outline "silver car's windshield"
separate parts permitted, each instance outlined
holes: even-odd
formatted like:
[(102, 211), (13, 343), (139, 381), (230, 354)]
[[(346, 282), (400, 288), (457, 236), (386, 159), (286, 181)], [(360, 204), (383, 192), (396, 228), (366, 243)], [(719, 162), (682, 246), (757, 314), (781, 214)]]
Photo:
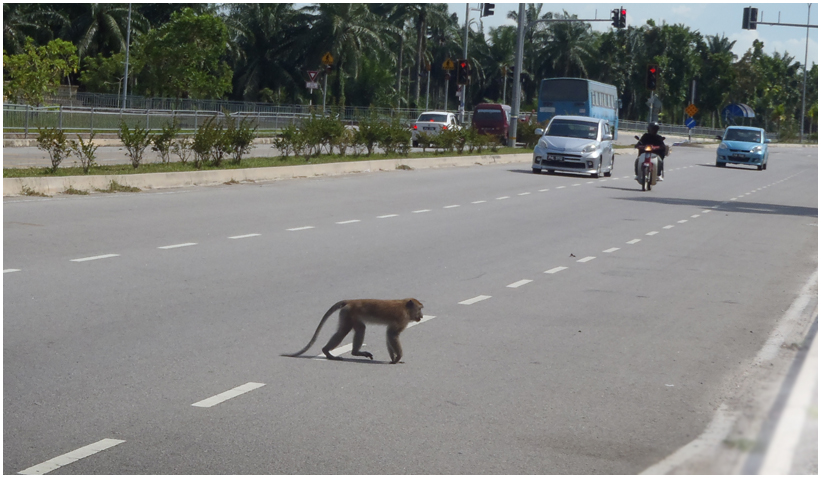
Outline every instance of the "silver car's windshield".
[(759, 131), (748, 130), (734, 129), (729, 129), (726, 134), (724, 139), (728, 141), (737, 141), (759, 143), (761, 142), (761, 137)]
[(555, 120), (550, 125), (545, 135), (547, 136), (570, 137), (586, 139), (596, 139), (598, 132), (598, 123), (594, 123), (582, 121), (566, 120)]
[(447, 122), (447, 115), (437, 114), (423, 114), (418, 118), (417, 122), (438, 122), (443, 123)]

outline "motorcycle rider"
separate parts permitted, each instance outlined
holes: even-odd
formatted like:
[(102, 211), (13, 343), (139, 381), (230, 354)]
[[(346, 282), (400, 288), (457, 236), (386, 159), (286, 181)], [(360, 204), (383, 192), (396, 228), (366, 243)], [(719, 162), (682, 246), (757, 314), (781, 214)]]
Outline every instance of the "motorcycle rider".
[[(663, 181), (663, 160), (667, 152), (667, 148), (664, 142), (664, 138), (658, 134), (660, 126), (655, 122), (649, 122), (647, 129), (647, 133), (643, 134), (639, 141), (641, 144), (646, 145), (659, 146), (661, 150), (657, 151), (658, 159), (658, 180)], [(641, 154), (640, 152), (634, 163), (634, 170), (636, 175), (635, 179), (638, 180), (638, 165)]]

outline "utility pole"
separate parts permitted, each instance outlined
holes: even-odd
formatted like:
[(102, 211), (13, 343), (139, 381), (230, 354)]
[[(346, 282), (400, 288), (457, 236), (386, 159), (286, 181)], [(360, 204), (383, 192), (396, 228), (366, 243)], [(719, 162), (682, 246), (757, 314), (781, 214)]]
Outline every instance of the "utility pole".
[(130, 42), (131, 16), (131, 4), (129, 3), (128, 23), (127, 28), (126, 52), (125, 69), (123, 92), (122, 109), (126, 107), (127, 91), (128, 74), (129, 66)]
[(511, 102), (512, 107), (511, 116), (511, 122), (509, 126), (509, 133), (508, 146), (515, 147), (516, 143), (518, 121), (520, 110), (521, 84), (521, 72), (523, 60), (523, 52), (525, 21), (525, 4), (520, 2), (518, 14), (517, 41), (515, 60), (512, 97)]
[(805, 106), (806, 104), (806, 86), (807, 64), (808, 41), (809, 37), (809, 26), (811, 17), (810, 15), (811, 11), (812, 3), (808, 3), (808, 14), (807, 29), (805, 48), (804, 75), (803, 84), (802, 101), (801, 120), (800, 139), (800, 143), (803, 143), (804, 137)]
[[(470, 4), (466, 3), (466, 8), (465, 29), (464, 34), (463, 58), (468, 62), (468, 42), (469, 24)], [(462, 85), (460, 96), (460, 103), (459, 108), (460, 122), (464, 123), (464, 118), (465, 102), (467, 85)]]

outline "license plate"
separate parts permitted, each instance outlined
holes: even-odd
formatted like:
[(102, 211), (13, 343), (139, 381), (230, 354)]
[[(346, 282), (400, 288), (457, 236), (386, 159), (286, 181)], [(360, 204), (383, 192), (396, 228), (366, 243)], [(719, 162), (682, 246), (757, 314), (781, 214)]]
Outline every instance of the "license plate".
[(563, 161), (563, 157), (558, 155), (547, 155), (547, 159), (553, 161)]
[(436, 130), (438, 128), (434, 127), (423, 127), (423, 130), (430, 131)]
[(732, 157), (735, 159), (746, 159), (746, 156), (738, 154), (734, 154)]

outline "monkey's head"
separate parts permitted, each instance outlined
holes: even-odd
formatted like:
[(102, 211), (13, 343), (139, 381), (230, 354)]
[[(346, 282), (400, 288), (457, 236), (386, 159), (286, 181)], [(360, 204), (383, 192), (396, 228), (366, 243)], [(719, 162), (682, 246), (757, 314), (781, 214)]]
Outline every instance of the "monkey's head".
[(421, 311), (423, 307), (422, 303), (415, 299), (412, 298), (407, 300), (406, 304), (406, 308), (408, 309), (411, 319), (419, 323), (423, 317), (422, 311)]

